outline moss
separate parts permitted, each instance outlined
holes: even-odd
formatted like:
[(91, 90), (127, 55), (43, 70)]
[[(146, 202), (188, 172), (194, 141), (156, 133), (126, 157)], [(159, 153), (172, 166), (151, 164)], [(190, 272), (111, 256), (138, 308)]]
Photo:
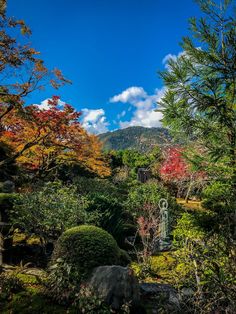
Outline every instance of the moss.
[(34, 284), (39, 284), (39, 280), (35, 277), (37, 276), (26, 274), (20, 273), (16, 275), (17, 279), (18, 277), (22, 283), (27, 285)]
[[(176, 265), (176, 260), (174, 256), (171, 252), (163, 252), (159, 254), (150, 258), (150, 266), (149, 273), (146, 273), (146, 277), (144, 279), (145, 282), (152, 282), (167, 283), (171, 283), (172, 281), (172, 270), (175, 269)], [(131, 267), (136, 275), (138, 277), (143, 279), (143, 268), (144, 266), (135, 262), (131, 263)]]
[(159, 281), (162, 282), (170, 282), (171, 280), (171, 270), (173, 270), (175, 268), (176, 264), (176, 260), (172, 254), (171, 252), (163, 252), (156, 256), (153, 256), (151, 259), (151, 268), (154, 273), (156, 273), (159, 278)]
[(161, 269), (168, 269), (172, 268), (176, 261), (171, 252), (164, 252), (152, 257), (151, 260), (151, 264), (154, 271), (157, 271)]
[(6, 304), (3, 305), (1, 314), (42, 314), (40, 313), (47, 314), (64, 314), (68, 313), (66, 308), (57, 304), (53, 303), (52, 300), (46, 297), (42, 293), (38, 293), (37, 290), (34, 294), (31, 290), (30, 293), (28, 291), (24, 291), (13, 295), (12, 299)]
[(185, 199), (177, 198), (176, 200), (178, 204), (189, 210), (195, 211), (196, 210), (201, 210), (199, 211), (203, 210), (202, 203), (201, 201), (197, 201), (189, 200), (187, 203)]
[(132, 262), (130, 266), (132, 270), (133, 270), (135, 275), (139, 278), (141, 274), (142, 270), (142, 268), (141, 264), (135, 263), (137, 262)]
[(39, 237), (33, 235), (29, 237), (26, 242), (28, 245), (41, 245), (41, 242)]
[(17, 195), (16, 193), (0, 193), (0, 205), (3, 204), (4, 201), (11, 201), (15, 199)]
[(58, 305), (51, 299), (44, 294), (45, 288), (38, 280), (35, 275), (20, 273), (15, 273), (11, 271), (7, 278), (11, 279), (11, 281), (8, 280), (8, 292), (5, 298), (0, 298), (0, 313), (3, 314), (48, 314), (54, 313), (56, 314), (69, 313), (66, 307)]

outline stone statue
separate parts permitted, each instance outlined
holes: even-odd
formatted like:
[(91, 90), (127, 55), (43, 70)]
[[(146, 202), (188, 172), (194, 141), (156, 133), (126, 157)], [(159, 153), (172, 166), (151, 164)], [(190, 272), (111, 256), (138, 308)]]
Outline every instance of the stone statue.
[(170, 233), (169, 222), (169, 218), (168, 203), (166, 199), (160, 199), (159, 203), (160, 213), (160, 250), (165, 250), (169, 248), (170, 244), (170, 239), (169, 235)]

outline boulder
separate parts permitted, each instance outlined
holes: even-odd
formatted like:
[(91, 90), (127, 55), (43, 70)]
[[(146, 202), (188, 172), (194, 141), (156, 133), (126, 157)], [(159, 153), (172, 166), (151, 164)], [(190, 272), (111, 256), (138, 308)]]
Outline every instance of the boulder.
[(180, 306), (179, 297), (177, 292), (172, 286), (167, 284), (151, 283), (140, 283), (140, 288), (141, 302), (146, 304), (146, 308), (148, 308), (153, 313), (159, 313), (158, 309), (163, 307), (168, 311), (172, 312), (180, 310)]
[(94, 269), (91, 276), (87, 281), (86, 284), (91, 290), (95, 292), (97, 296), (107, 304), (114, 310), (119, 310), (123, 304), (128, 303), (134, 306), (138, 305), (140, 300), (139, 291), (139, 287), (137, 279), (134, 275), (132, 270), (126, 267), (116, 266), (101, 266)]

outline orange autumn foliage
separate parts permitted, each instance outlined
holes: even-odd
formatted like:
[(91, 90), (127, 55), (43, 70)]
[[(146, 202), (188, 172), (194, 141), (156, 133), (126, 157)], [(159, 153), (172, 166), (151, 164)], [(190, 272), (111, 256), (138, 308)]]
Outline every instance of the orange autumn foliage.
[[(40, 109), (35, 105), (28, 106), (24, 108), (23, 113), (13, 109), (9, 114), (5, 116), (1, 122), (0, 141), (10, 147), (13, 151), (11, 159), (31, 170), (49, 171), (54, 167), (63, 164), (71, 165), (78, 164), (90, 171), (104, 177), (110, 175), (110, 170), (106, 163), (101, 151), (101, 144), (96, 136), (88, 134), (82, 127), (78, 120), (81, 114), (68, 104), (64, 104), (62, 108), (59, 107), (59, 96), (54, 96), (48, 102), (48, 109)], [(0, 107), (0, 112), (5, 109)]]

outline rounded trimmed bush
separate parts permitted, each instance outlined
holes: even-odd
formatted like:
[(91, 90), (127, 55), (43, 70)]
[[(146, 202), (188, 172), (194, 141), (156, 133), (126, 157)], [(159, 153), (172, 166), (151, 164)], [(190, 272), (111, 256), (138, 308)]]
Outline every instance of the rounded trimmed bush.
[(86, 278), (91, 273), (93, 268), (100, 266), (108, 265), (119, 264), (120, 250), (114, 238), (109, 233), (102, 229), (91, 225), (82, 225), (80, 226), (69, 229), (62, 234), (58, 241), (53, 253), (52, 264), (48, 282), (49, 293), (60, 302), (72, 300), (78, 292), (82, 280)]
[(102, 229), (98, 227), (90, 225), (83, 225), (69, 229), (62, 234), (58, 241), (56, 251), (53, 258), (61, 258), (70, 265), (77, 268), (78, 271), (83, 275), (87, 273), (95, 267), (105, 265), (109, 265), (116, 264), (119, 260), (119, 248), (114, 238), (109, 233)]

